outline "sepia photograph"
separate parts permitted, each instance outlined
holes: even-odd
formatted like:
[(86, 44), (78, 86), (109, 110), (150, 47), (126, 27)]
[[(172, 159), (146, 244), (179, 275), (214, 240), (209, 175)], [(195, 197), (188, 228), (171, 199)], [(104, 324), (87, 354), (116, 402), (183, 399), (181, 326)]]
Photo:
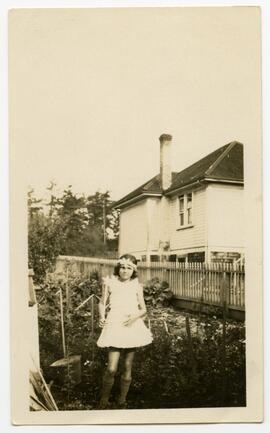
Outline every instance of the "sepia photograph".
[(38, 9), (14, 9), (9, 12), (9, 120), (11, 189), (12, 379), (12, 420), (14, 424), (79, 424), (221, 422), (262, 422), (262, 327), (261, 92), (260, 9), (256, 7), (139, 7), (133, 8)]

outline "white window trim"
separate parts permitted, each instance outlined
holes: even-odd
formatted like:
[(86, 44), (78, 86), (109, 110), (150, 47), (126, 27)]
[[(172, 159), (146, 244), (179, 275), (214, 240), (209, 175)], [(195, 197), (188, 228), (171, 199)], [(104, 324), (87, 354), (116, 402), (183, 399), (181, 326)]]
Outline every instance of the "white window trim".
[[(194, 225), (194, 197), (193, 192), (187, 192), (189, 193), (182, 194), (178, 196), (178, 208), (177, 206), (178, 212), (178, 221), (177, 230), (180, 230), (193, 227)], [(190, 193), (191, 194), (192, 200), (191, 213), (192, 211), (192, 221), (191, 223), (187, 223), (188, 215), (187, 201), (187, 197)], [(184, 208), (183, 212), (184, 218), (184, 224), (182, 225), (180, 225), (180, 198), (183, 197), (184, 199)]]

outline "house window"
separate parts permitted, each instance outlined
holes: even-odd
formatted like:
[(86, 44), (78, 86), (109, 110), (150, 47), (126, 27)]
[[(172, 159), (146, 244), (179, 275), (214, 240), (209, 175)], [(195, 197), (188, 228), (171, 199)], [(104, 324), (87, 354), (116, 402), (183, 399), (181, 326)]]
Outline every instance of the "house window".
[(187, 222), (188, 224), (192, 224), (192, 193), (188, 193), (187, 196)]
[(179, 197), (179, 210), (180, 222), (180, 226), (183, 226), (184, 224), (184, 195), (183, 195)]
[(158, 255), (150, 255), (150, 261), (153, 262), (159, 262), (160, 260), (160, 256)]
[(188, 261), (189, 263), (198, 262), (205, 262), (205, 252), (195, 252), (193, 253), (188, 253)]
[(185, 263), (187, 258), (187, 255), (180, 255), (177, 257), (177, 261), (180, 263)]
[(230, 263), (239, 262), (241, 258), (241, 254), (236, 252), (211, 252), (211, 262), (214, 263)]
[(188, 193), (180, 196), (179, 197), (179, 217), (180, 227), (187, 226), (192, 224), (192, 206), (193, 200), (192, 193)]

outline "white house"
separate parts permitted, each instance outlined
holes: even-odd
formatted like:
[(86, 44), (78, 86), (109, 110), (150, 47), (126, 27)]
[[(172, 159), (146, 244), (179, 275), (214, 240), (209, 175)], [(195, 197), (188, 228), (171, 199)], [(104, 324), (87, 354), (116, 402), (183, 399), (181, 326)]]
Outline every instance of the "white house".
[(136, 256), (139, 260), (148, 261), (170, 260), (175, 261), (224, 261), (231, 262), (244, 257), (244, 213), (243, 204), (244, 196), (243, 159), (243, 145), (236, 140), (219, 148), (180, 172), (176, 173), (171, 171), (171, 148), (172, 136), (164, 133), (160, 138), (160, 173), (115, 203), (114, 207), (120, 209), (120, 227), (119, 254), (130, 253)]

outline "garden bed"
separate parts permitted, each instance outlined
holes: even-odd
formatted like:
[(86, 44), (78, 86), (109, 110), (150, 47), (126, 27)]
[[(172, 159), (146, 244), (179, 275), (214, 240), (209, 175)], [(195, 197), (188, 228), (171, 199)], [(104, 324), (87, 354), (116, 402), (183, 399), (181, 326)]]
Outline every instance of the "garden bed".
[[(225, 315), (221, 318), (216, 317), (213, 310), (208, 314), (192, 313), (176, 310), (170, 305), (162, 306), (160, 302), (151, 301), (147, 291), (148, 315), (145, 320), (146, 325), (150, 326), (154, 339), (151, 345), (138, 349), (134, 361), (132, 382), (128, 396), (128, 409), (222, 407), (245, 406), (245, 328), (243, 323), (227, 319)], [(88, 304), (75, 312), (75, 306), (92, 294), (100, 295), (100, 282), (97, 275), (86, 281), (80, 281), (78, 276), (69, 276), (68, 285), (54, 277), (48, 280), (44, 286), (39, 308), (41, 361), (43, 372), (47, 381), (52, 383), (51, 390), (60, 410), (89, 410), (97, 408), (102, 379), (107, 357), (106, 349), (99, 349), (96, 344), (100, 331), (97, 325), (97, 304), (94, 305), (93, 316)], [(81, 382), (75, 386), (68, 374), (64, 377), (57, 376), (50, 364), (62, 357), (61, 344), (61, 331), (59, 323), (59, 310), (56, 300), (56, 294), (60, 287), (68, 287), (64, 301), (68, 312), (65, 320), (68, 354), (73, 355), (81, 355)], [(112, 393), (110, 409), (116, 408), (115, 402), (119, 391), (119, 381), (122, 365), (121, 360)]]

